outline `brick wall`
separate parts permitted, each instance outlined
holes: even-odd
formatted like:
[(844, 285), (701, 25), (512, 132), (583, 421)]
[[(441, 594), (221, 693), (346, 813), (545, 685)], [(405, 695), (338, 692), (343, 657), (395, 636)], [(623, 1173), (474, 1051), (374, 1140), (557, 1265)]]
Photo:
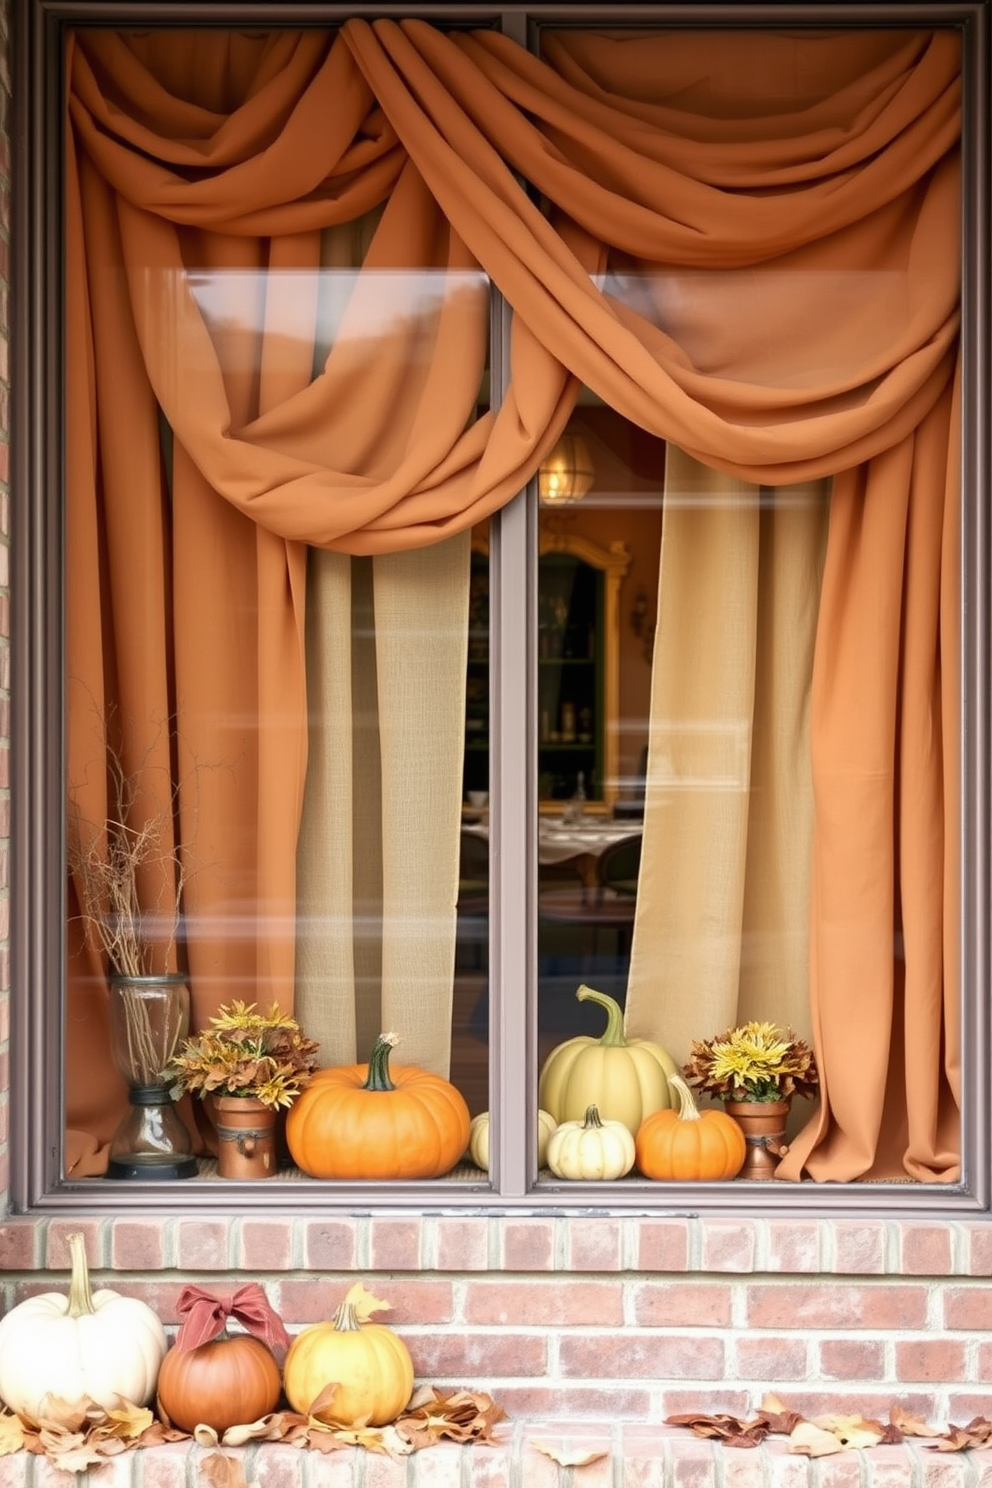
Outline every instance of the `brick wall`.
[(772, 1389), (802, 1413), (865, 1413), (885, 1418), (895, 1402), (936, 1424), (963, 1424), (977, 1415), (992, 1416), (992, 1229), (984, 1223), (929, 1224), (898, 1221), (809, 1221), (519, 1216), (403, 1216), (230, 1219), (205, 1213), (202, 1217), (20, 1220), (0, 1223), (0, 1300), (3, 1310), (31, 1292), (65, 1286), (68, 1232), (82, 1229), (96, 1281), (144, 1298), (171, 1327), (184, 1281), (224, 1288), (257, 1277), (291, 1329), (330, 1317), (357, 1273), (394, 1307), (389, 1319), (404, 1335), (423, 1382), (487, 1388), (516, 1419), (657, 1421), (690, 1410), (748, 1412)]

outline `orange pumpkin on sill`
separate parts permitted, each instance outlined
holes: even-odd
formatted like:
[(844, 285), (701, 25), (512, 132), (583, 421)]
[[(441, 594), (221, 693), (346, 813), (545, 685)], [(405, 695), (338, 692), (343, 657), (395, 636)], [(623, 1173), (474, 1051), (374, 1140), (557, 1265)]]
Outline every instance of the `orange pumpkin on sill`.
[(472, 1120), (464, 1097), (449, 1080), (416, 1066), (389, 1067), (389, 1054), (399, 1039), (389, 1032), (378, 1037), (367, 1064), (333, 1067), (318, 1072), (291, 1108), (286, 1120), (286, 1139), (292, 1159), (302, 1171), (315, 1178), (342, 1180), (410, 1180), (438, 1178), (450, 1171), (465, 1154)]

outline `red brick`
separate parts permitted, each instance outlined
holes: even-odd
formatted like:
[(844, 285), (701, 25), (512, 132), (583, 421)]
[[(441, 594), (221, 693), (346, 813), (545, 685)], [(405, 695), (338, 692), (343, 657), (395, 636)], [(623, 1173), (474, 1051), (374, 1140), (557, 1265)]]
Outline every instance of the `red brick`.
[(305, 1478), (305, 1453), (297, 1448), (272, 1441), (266, 1444), (264, 1451), (258, 1453), (253, 1464), (251, 1476), (253, 1488), (301, 1488)]
[(754, 1337), (743, 1336), (736, 1340), (736, 1368), (733, 1375), (747, 1380), (792, 1381), (806, 1381), (809, 1372), (806, 1341), (802, 1338), (761, 1335)]
[(659, 1220), (643, 1219), (638, 1222), (637, 1257), (637, 1268), (643, 1271), (685, 1271), (688, 1265), (689, 1239), (688, 1223), (684, 1220)]
[(323, 1277), (290, 1276), (281, 1279), (269, 1288), (270, 1299), (287, 1326), (304, 1325), (328, 1321), (332, 1319), (350, 1287), (350, 1279)]
[[(950, 1388), (948, 1396), (948, 1416), (945, 1424), (965, 1425), (977, 1417), (992, 1419), (992, 1389), (974, 1388), (970, 1390), (959, 1386)], [(992, 1451), (982, 1454), (992, 1468)]]
[(69, 1237), (75, 1232), (84, 1236), (84, 1249), (88, 1268), (95, 1273), (106, 1265), (102, 1242), (103, 1224), (100, 1220), (82, 1218), (78, 1220), (54, 1219), (50, 1221), (45, 1238), (45, 1265), (51, 1271), (68, 1271), (70, 1267)]
[(965, 1229), (965, 1239), (966, 1251), (965, 1274), (972, 1276), (992, 1277), (992, 1226), (984, 1223), (968, 1225)]
[(486, 1217), (466, 1216), (455, 1218), (439, 1217), (436, 1221), (436, 1269), (443, 1271), (469, 1271), (486, 1270), (488, 1266), (489, 1238), (489, 1222)]
[(885, 1228), (882, 1222), (848, 1222), (838, 1221), (833, 1226), (835, 1253), (834, 1270), (841, 1274), (847, 1273), (864, 1274), (885, 1272)]
[(465, 1299), (465, 1322), (478, 1325), (509, 1324), (536, 1326), (619, 1326), (623, 1321), (623, 1300), (620, 1282), (575, 1280), (554, 1281), (474, 1280), (467, 1285)]
[(280, 1219), (245, 1219), (242, 1224), (240, 1239), (240, 1268), (248, 1272), (286, 1271), (292, 1269), (293, 1247), (293, 1227), (291, 1221)]
[[(886, 1422), (893, 1403), (898, 1403), (902, 1408), (924, 1420), (933, 1420), (935, 1416), (935, 1395), (931, 1392), (916, 1392), (904, 1389), (895, 1390), (890, 1386), (882, 1387), (876, 1384), (872, 1389), (859, 1385), (833, 1390), (819, 1390), (805, 1389), (797, 1385), (777, 1393), (786, 1407), (810, 1418), (826, 1415), (857, 1415)], [(876, 1461), (874, 1454), (881, 1448), (872, 1448), (872, 1461)]]
[(651, 1396), (648, 1389), (637, 1386), (582, 1385), (566, 1382), (553, 1385), (542, 1383), (534, 1385), (515, 1383), (499, 1386), (495, 1397), (512, 1419), (574, 1419), (580, 1421), (596, 1420), (643, 1420), (648, 1418), (651, 1405)]
[(23, 1451), (15, 1454), (10, 1454), (0, 1457), (0, 1488), (27, 1488), (31, 1480), (30, 1475), (30, 1467), (35, 1459), (29, 1454)]
[(179, 1323), (178, 1300), (186, 1279), (166, 1281), (162, 1280), (148, 1281), (130, 1277), (125, 1281), (111, 1278), (109, 1284), (111, 1289), (144, 1302), (160, 1319), (166, 1327)]
[(754, 1226), (748, 1222), (715, 1220), (706, 1219), (701, 1222), (701, 1268), (705, 1271), (746, 1273), (754, 1270), (755, 1246)]
[(768, 1224), (768, 1270), (778, 1274), (785, 1273), (816, 1274), (822, 1267), (820, 1248), (820, 1227), (814, 1222), (807, 1223), (795, 1221), (771, 1220)]
[(397, 1219), (375, 1218), (370, 1222), (370, 1264), (374, 1270), (419, 1270), (422, 1222), (418, 1217)]
[(115, 1270), (130, 1271), (161, 1270), (165, 1265), (164, 1242), (164, 1232), (160, 1221), (153, 1219), (137, 1219), (131, 1220), (117, 1219), (114, 1223), (111, 1234), (111, 1264)]
[(748, 1391), (729, 1385), (725, 1387), (708, 1388), (702, 1401), (699, 1389), (677, 1388), (663, 1390), (661, 1399), (660, 1420), (697, 1411), (702, 1408), (708, 1413), (744, 1416), (751, 1411), (751, 1399)]
[(824, 1379), (851, 1380), (872, 1380), (884, 1377), (885, 1348), (881, 1342), (862, 1338), (823, 1339), (819, 1345), (819, 1370)]
[[(417, 1488), (461, 1488), (462, 1478), (462, 1452), (459, 1446), (452, 1442), (442, 1440), (433, 1445), (428, 1452), (420, 1454), (416, 1467)], [(366, 1488), (371, 1487), (366, 1472)], [(406, 1478), (400, 1482), (405, 1484)]]
[(867, 1458), (863, 1464), (861, 1452), (848, 1451), (837, 1454), (825, 1456), (817, 1460), (818, 1488), (860, 1488), (867, 1474), (865, 1470), (868, 1466)]
[(305, 1222), (303, 1229), (303, 1246), (304, 1264), (311, 1269), (334, 1271), (352, 1269), (356, 1263), (357, 1245), (357, 1222), (349, 1219), (329, 1220), (324, 1219)]
[(660, 1380), (669, 1379), (721, 1379), (724, 1374), (724, 1343), (717, 1338), (638, 1334), (629, 1329), (609, 1336), (568, 1333), (560, 1341), (560, 1371), (564, 1377), (587, 1377)]
[(9, 1271), (32, 1269), (37, 1265), (36, 1254), (42, 1237), (36, 1220), (30, 1219), (20, 1220), (12, 1219), (0, 1224), (0, 1270)]
[(567, 1220), (565, 1229), (566, 1237), (567, 1269), (574, 1272), (620, 1271), (622, 1262), (622, 1238), (621, 1221), (613, 1219), (572, 1219)]
[(185, 1488), (186, 1474), (190, 1449), (188, 1442), (180, 1442), (142, 1451), (140, 1488)]
[(405, 1340), (410, 1350), (418, 1378), (434, 1381), (440, 1377), (463, 1386), (482, 1379), (541, 1376), (547, 1373), (547, 1335), (509, 1333), (467, 1333), (444, 1331), (405, 1334)]
[(229, 1268), (228, 1251), (229, 1224), (225, 1219), (191, 1218), (182, 1217), (176, 1221), (176, 1264), (180, 1271), (223, 1271)]
[(668, 1327), (672, 1326), (703, 1327), (729, 1326), (731, 1319), (731, 1290), (727, 1284), (688, 1281), (662, 1282), (650, 1281), (636, 1286), (633, 1291), (633, 1318), (637, 1325), (643, 1327)]
[(392, 1310), (376, 1315), (376, 1320), (385, 1322), (391, 1326), (411, 1324), (449, 1324), (454, 1316), (453, 1283), (447, 1280), (404, 1276), (401, 1280), (371, 1280), (368, 1285), (375, 1295), (389, 1302)]
[(963, 1287), (949, 1286), (941, 1290), (944, 1326), (951, 1329), (976, 1330), (992, 1329), (992, 1293), (987, 1286)]
[[(723, 1474), (718, 1474), (716, 1451), (713, 1442), (683, 1435), (671, 1442), (670, 1447), (672, 1462), (672, 1480), (680, 1488), (713, 1488)], [(713, 1411), (719, 1411), (721, 1407), (714, 1404)]]
[(952, 1235), (948, 1225), (902, 1223), (899, 1227), (901, 1247), (900, 1274), (908, 1275), (947, 1276), (952, 1271)]
[(804, 1284), (783, 1283), (774, 1285), (754, 1284), (747, 1287), (747, 1323), (749, 1327), (782, 1328), (822, 1328), (826, 1329), (851, 1328), (862, 1330), (922, 1328), (926, 1326), (927, 1294), (924, 1287), (915, 1285), (859, 1286), (829, 1281)]
[(552, 1270), (554, 1266), (554, 1223), (549, 1219), (528, 1219), (519, 1220), (507, 1219), (501, 1222), (502, 1254), (502, 1265), (505, 1270), (523, 1272)]
[(945, 1383), (965, 1379), (966, 1354), (964, 1344), (956, 1340), (940, 1338), (923, 1339), (897, 1342), (895, 1346), (896, 1376), (900, 1381)]

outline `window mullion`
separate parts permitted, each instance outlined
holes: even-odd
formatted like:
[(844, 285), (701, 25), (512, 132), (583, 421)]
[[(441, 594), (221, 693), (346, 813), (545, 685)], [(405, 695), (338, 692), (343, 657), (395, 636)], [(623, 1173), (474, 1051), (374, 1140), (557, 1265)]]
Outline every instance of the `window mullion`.
[[(491, 585), (492, 666), (491, 671), (491, 915), (490, 992), (491, 1004), (490, 1083), (494, 1130), (493, 1177), (500, 1194), (524, 1195), (537, 1175), (528, 1138), (536, 1119), (536, 1028), (535, 995), (536, 792), (532, 787), (535, 764), (534, 738), (535, 678), (532, 638), (536, 600), (536, 498), (529, 490), (505, 507), (493, 521)], [(493, 379), (494, 401), (506, 387), (511, 310), (494, 291)]]

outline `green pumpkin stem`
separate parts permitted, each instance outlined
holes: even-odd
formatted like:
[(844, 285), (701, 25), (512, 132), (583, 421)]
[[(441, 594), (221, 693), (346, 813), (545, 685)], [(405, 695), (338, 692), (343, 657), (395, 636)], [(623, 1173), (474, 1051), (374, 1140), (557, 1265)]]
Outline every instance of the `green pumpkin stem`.
[(583, 1126), (584, 1130), (599, 1128), (603, 1125), (597, 1105), (594, 1103), (588, 1106), (585, 1115)]
[(603, 1047), (625, 1047), (627, 1042), (624, 1034), (622, 1010), (617, 1002), (610, 996), (583, 984), (578, 989), (576, 993), (577, 1000), (594, 1002), (604, 1008), (607, 1014), (607, 1027), (598, 1042)]
[(67, 1317), (74, 1318), (92, 1314), (96, 1311), (93, 1302), (86, 1259), (84, 1238), (82, 1234), (74, 1233), (68, 1237), (71, 1266), (71, 1274), (69, 1291)]
[(700, 1120), (701, 1115), (690, 1088), (680, 1075), (675, 1074), (668, 1077), (668, 1083), (671, 1089), (675, 1091), (679, 1102), (679, 1120)]
[(335, 1331), (361, 1331), (361, 1324), (353, 1303), (346, 1298), (338, 1307), (333, 1320), (333, 1327)]
[(396, 1088), (390, 1077), (388, 1064), (390, 1051), (400, 1041), (395, 1033), (380, 1034), (376, 1041), (370, 1056), (366, 1081), (361, 1088), (368, 1091), (385, 1092), (392, 1091)]

